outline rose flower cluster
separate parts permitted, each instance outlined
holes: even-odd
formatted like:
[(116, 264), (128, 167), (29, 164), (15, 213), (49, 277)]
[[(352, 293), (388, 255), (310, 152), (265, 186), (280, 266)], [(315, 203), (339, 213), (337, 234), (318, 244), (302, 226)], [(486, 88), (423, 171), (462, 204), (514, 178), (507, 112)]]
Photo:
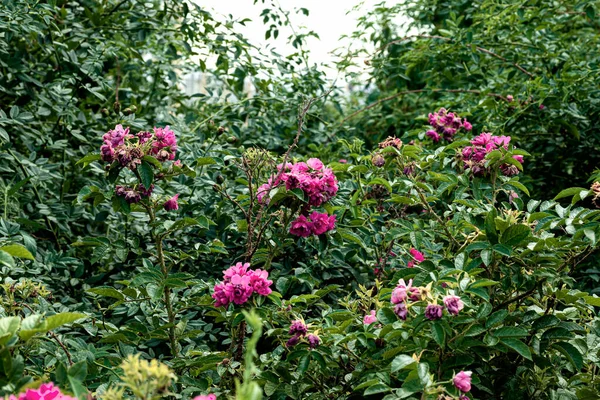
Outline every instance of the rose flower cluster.
[(154, 128), (152, 132), (140, 132), (135, 135), (130, 134), (130, 128), (124, 128), (120, 124), (102, 136), (104, 144), (101, 147), (101, 156), (103, 161), (110, 163), (117, 161), (124, 167), (135, 170), (142, 160), (143, 156), (150, 155), (161, 161), (174, 160), (177, 149), (177, 144), (174, 132), (167, 126), (163, 128)]
[[(491, 152), (500, 148), (508, 149), (511, 138), (510, 136), (495, 136), (489, 133), (483, 133), (471, 140), (471, 145), (462, 149), (462, 157), (465, 168), (470, 168), (474, 175), (484, 175), (489, 172), (485, 165), (485, 156)], [(519, 174), (519, 170), (515, 165), (509, 164), (503, 164), (499, 167), (504, 176), (513, 176)], [(522, 155), (514, 155), (513, 158), (521, 164), (524, 160)]]
[(426, 136), (430, 137), (436, 144), (442, 138), (448, 142), (452, 141), (453, 137), (461, 128), (467, 131), (471, 131), (472, 125), (465, 119), (460, 118), (456, 113), (448, 112), (445, 108), (441, 108), (436, 112), (429, 114), (429, 123), (434, 129), (426, 131)]
[[(118, 162), (121, 167), (136, 171), (145, 156), (150, 156), (161, 162), (174, 160), (177, 149), (177, 141), (174, 133), (169, 126), (162, 128), (153, 128), (153, 132), (144, 131), (131, 135), (129, 127), (125, 128), (120, 124), (103, 135), (103, 144), (100, 149), (102, 160), (108, 163)], [(151, 197), (155, 184), (151, 184), (147, 189), (141, 182), (133, 186), (115, 185), (115, 194), (130, 204), (139, 203), (142, 199)], [(178, 209), (178, 193), (164, 203), (164, 208), (168, 211)], [(174, 165), (181, 166), (180, 161), (175, 161)]]
[(239, 305), (244, 304), (250, 297), (254, 293), (264, 296), (268, 296), (272, 291), (270, 288), (273, 282), (268, 279), (268, 272), (260, 269), (254, 270), (249, 269), (251, 264), (240, 262), (224, 271), (224, 278), (222, 283), (215, 285), (214, 292), (212, 296), (215, 300), (215, 307), (227, 306), (231, 303)]
[(335, 215), (330, 215), (314, 211), (309, 214), (311, 207), (319, 207), (335, 196), (338, 190), (337, 180), (332, 170), (324, 166), (318, 158), (311, 158), (306, 162), (286, 163), (285, 167), (281, 165), (278, 166), (278, 175), (259, 187), (257, 195), (259, 202), (269, 202), (267, 194), (270, 190), (280, 184), (285, 183), (286, 190), (301, 189), (308, 200), (307, 206), (303, 207), (299, 216), (291, 224), (290, 233), (297, 236), (306, 237), (313, 235), (320, 235), (335, 228)]
[[(417, 301), (426, 300), (431, 298), (431, 284), (426, 287), (416, 287), (412, 286), (412, 278), (406, 283), (404, 279), (400, 279), (398, 284), (392, 292), (391, 299), (391, 303), (395, 305), (394, 313), (402, 320), (406, 320), (408, 313), (408, 301), (417, 302)], [(435, 300), (427, 305), (425, 312), (425, 317), (431, 320), (436, 320), (442, 318), (443, 310), (445, 306), (448, 313), (452, 315), (458, 315), (460, 311), (464, 308), (464, 304), (460, 298), (452, 293), (443, 297), (444, 306), (436, 304)]]

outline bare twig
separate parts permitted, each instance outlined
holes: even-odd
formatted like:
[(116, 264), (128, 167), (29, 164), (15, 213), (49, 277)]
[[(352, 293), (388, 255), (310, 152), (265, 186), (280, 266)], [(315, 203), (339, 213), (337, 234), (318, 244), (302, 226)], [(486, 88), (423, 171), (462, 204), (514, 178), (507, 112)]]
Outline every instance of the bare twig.
[[(397, 44), (409, 39), (414, 38), (436, 39), (441, 40), (448, 42), (455, 42), (455, 40), (451, 38), (444, 37), (436, 35), (410, 35), (393, 41), (388, 43), (376, 50), (376, 54), (386, 49), (392, 45)], [(485, 48), (476, 45), (476, 49), (481, 52), (489, 55), (512, 65), (520, 71), (532, 78), (535, 76), (517, 63), (512, 62), (508, 60), (504, 57), (497, 54)]]
[(73, 364), (72, 358), (70, 353), (67, 348), (58, 337), (54, 332), (50, 331), (48, 333), (58, 344), (63, 350), (67, 357), (69, 365), (72, 366)]
[(378, 100), (361, 109), (359, 109), (343, 119), (338, 125), (342, 125), (343, 123), (357, 115), (378, 105), (384, 102), (394, 99), (398, 97), (406, 94), (419, 93), (430, 92), (434, 93), (438, 92), (459, 93), (470, 93), (479, 95), (483, 95), (491, 97), (495, 97), (508, 102), (507, 98), (497, 93), (485, 93), (481, 90), (461, 89), (452, 89), (430, 88), (426, 88), (424, 89), (418, 89), (401, 91), (389, 96)]

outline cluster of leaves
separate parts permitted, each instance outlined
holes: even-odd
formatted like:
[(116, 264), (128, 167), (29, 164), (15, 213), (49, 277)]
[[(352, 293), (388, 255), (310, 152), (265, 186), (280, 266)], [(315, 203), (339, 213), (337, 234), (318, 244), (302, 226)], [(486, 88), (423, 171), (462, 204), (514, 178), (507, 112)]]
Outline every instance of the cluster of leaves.
[[(357, 76), (366, 89), (344, 96), (337, 90), (329, 91), (322, 70), (307, 63), (306, 38), (315, 34), (293, 31), (289, 40), (298, 51), (286, 57), (249, 51), (250, 45), (234, 29), (245, 20), (222, 21), (189, 1), (38, 1), (0, 2), (0, 55), (1, 81), (0, 140), (1, 144), (0, 296), (0, 397), (50, 379), (77, 396), (143, 398), (138, 375), (127, 378), (133, 360), (156, 359), (170, 368), (155, 365), (142, 376), (161, 376), (167, 384), (153, 387), (151, 397), (187, 398), (210, 393), (243, 399), (457, 398), (450, 379), (460, 370), (473, 371), (472, 398), (551, 398), (590, 399), (600, 397), (600, 383), (595, 370), (600, 348), (599, 298), (586, 288), (599, 274), (592, 268), (600, 236), (600, 211), (590, 208), (593, 194), (584, 182), (598, 162), (594, 155), (597, 84), (593, 73), (597, 43), (593, 2), (532, 3), (523, 8), (513, 3), (413, 0), (391, 8), (378, 7), (361, 18), (354, 42), (374, 42), (380, 50), (369, 56), (369, 77)], [(114, 192), (114, 175), (97, 161), (102, 134), (119, 122), (137, 129), (169, 124), (177, 134), (181, 165), (173, 175), (148, 158), (139, 179), (150, 185), (156, 176), (169, 175), (159, 193), (180, 193), (180, 207), (175, 213), (117, 201)], [(301, 191), (270, 190), (267, 202), (257, 201), (257, 188), (277, 173), (277, 163), (319, 157), (333, 169), (339, 181), (338, 195), (323, 208), (337, 218), (335, 231), (303, 239), (289, 235), (290, 212), (307, 202)], [(440, 105), (453, 107), (473, 123), (473, 132), (511, 135), (519, 148), (500, 149), (487, 155), (488, 176), (474, 177), (459, 157), (471, 136), (457, 135), (452, 143), (438, 146), (424, 136), (426, 115)], [(268, 271), (274, 293), (254, 297), (246, 305), (215, 308), (211, 290), (225, 268), (241, 260)], [(411, 304), (405, 321), (398, 318), (389, 299), (400, 278), (428, 291), (429, 295)], [(453, 290), (466, 304), (461, 312), (432, 322), (424, 316), (425, 307)], [(269, 38), (290, 27), (290, 15), (275, 2), (262, 12)], [(193, 70), (196, 61), (207, 78), (203, 93), (187, 96), (178, 87), (181, 75)], [(291, 321), (302, 319), (322, 343), (287, 346)], [(406, 11), (419, 34), (404, 41), (391, 20)], [(370, 150), (392, 133), (405, 143), (377, 151), (386, 163), (374, 167)], [(509, 161), (523, 171), (509, 178), (496, 172)], [(425, 253), (425, 260), (408, 269), (411, 247)], [(356, 52), (338, 64), (342, 70), (351, 68)], [(378, 321), (365, 326), (363, 318), (374, 310)], [(525, 155), (525, 164), (512, 161), (514, 155)]]

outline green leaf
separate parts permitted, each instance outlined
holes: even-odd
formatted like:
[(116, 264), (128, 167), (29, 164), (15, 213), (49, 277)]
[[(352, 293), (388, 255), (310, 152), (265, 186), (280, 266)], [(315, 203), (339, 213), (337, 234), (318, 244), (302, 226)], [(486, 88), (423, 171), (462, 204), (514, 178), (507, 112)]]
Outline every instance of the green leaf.
[(493, 244), (498, 243), (498, 235), (496, 229), (495, 218), (497, 217), (497, 213), (495, 209), (492, 209), (487, 215), (485, 221), (485, 228), (486, 236), (489, 242)]
[(74, 312), (65, 312), (57, 314), (47, 317), (46, 322), (46, 329), (51, 330), (55, 329), (63, 325), (68, 324), (80, 319), (88, 318), (86, 314)]
[(532, 328), (534, 330), (539, 330), (558, 325), (560, 323), (560, 319), (557, 317), (553, 315), (545, 315), (533, 321)]
[(162, 169), (162, 165), (160, 161), (158, 161), (155, 157), (148, 155), (146, 155), (142, 157), (142, 160), (152, 165), (158, 169)]
[(375, 394), (387, 392), (391, 390), (388, 386), (382, 383), (378, 383), (366, 389), (364, 393), (365, 396)]
[(524, 240), (531, 234), (531, 230), (527, 225), (521, 224), (511, 225), (504, 231), (500, 240), (501, 243), (508, 246), (516, 246)]
[(587, 304), (600, 307), (600, 298), (595, 296), (585, 296), (584, 299)]
[(486, 328), (490, 328), (501, 323), (508, 315), (508, 311), (506, 310), (499, 310), (490, 315), (486, 322)]
[(87, 375), (87, 363), (85, 360), (76, 363), (71, 366), (68, 370), (68, 376), (73, 378), (79, 381), (84, 381)]
[(87, 167), (90, 163), (101, 160), (101, 155), (99, 154), (88, 154), (82, 158), (75, 164), (76, 166), (80, 164), (82, 164), (82, 168), (83, 168)]
[(18, 317), (5, 317), (0, 319), (0, 346), (6, 345), (10, 340), (17, 332), (19, 328), (22, 320)]
[(442, 325), (439, 321), (436, 321), (432, 323), (432, 335), (435, 341), (443, 348), (445, 343), (446, 337), (446, 333), (443, 326)]
[(9, 254), (14, 257), (23, 258), (31, 260), (34, 260), (34, 256), (23, 246), (19, 244), (10, 244), (12, 245), (8, 245), (1, 247), (0, 246), (0, 250), (5, 252)]
[(497, 337), (524, 337), (528, 335), (528, 331), (524, 329), (519, 327), (509, 327), (505, 326), (498, 329), (493, 332), (493, 334)]
[(213, 158), (209, 157), (200, 157), (202, 158), (198, 158), (196, 161), (197, 166), (201, 166), (208, 165), (216, 164), (216, 162)]
[(481, 255), (480, 255), (483, 262), (486, 266), (488, 266), (492, 263), (493, 259), (493, 254), (492, 250), (488, 249), (481, 251)]
[(416, 362), (412, 357), (407, 355), (402, 354), (395, 357), (391, 364), (391, 372), (393, 373), (407, 367), (408, 366)]
[(0, 250), (0, 265), (4, 265), (10, 268), (14, 268), (15, 267), (15, 263), (13, 258), (11, 255), (4, 251)]
[(122, 293), (115, 289), (111, 287), (105, 286), (101, 287), (93, 288), (87, 290), (88, 293), (96, 294), (101, 296), (106, 297), (114, 298), (120, 300), (125, 300), (125, 296)]
[(584, 361), (582, 355), (577, 348), (569, 343), (565, 342), (559, 342), (552, 344), (552, 348), (556, 349), (565, 356), (568, 360), (576, 369), (581, 370), (583, 367)]
[(504, 338), (501, 339), (501, 343), (514, 350), (522, 356), (528, 360), (532, 360), (532, 356), (529, 348), (526, 344), (521, 341), (517, 339)]
[(146, 189), (150, 188), (154, 181), (154, 173), (152, 167), (148, 162), (144, 161), (139, 165), (139, 166), (138, 170), (140, 174), (140, 176), (141, 182)]
[(481, 279), (483, 280), (478, 280), (473, 283), (473, 284), (468, 287), (472, 289), (475, 288), (491, 286), (498, 284), (499, 282), (487, 279)]
[(382, 307), (377, 311), (376, 316), (378, 321), (384, 324), (390, 324), (398, 320), (398, 319), (394, 313), (390, 308)]
[(558, 195), (555, 196), (554, 200), (556, 200), (567, 197), (573, 196), (580, 193), (583, 190), (587, 190), (586, 188), (576, 187), (573, 187), (562, 190)]

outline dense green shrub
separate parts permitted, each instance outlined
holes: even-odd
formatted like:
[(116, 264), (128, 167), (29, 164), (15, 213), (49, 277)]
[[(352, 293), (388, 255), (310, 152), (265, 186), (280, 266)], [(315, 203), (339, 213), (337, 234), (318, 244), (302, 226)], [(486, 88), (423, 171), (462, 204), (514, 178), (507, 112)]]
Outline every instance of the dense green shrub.
[[(592, 399), (600, 396), (596, 369), (600, 348), (599, 298), (594, 295), (595, 264), (600, 233), (600, 184), (585, 183), (600, 180), (593, 151), (595, 140), (595, 2), (531, 3), (413, 1), (365, 13), (354, 42), (373, 42), (381, 49), (367, 58), (369, 77), (360, 76), (368, 90), (345, 93), (330, 87), (320, 68), (308, 64), (305, 32), (297, 31), (289, 39), (299, 51), (287, 58), (248, 51), (249, 45), (234, 29), (245, 21), (223, 21), (188, 1), (31, 1), (1, 1), (0, 116), (2, 215), (0, 222), (0, 396), (22, 393), (28, 388), (55, 391), (49, 380), (77, 398), (122, 399), (194, 398), (279, 399), (427, 399), (504, 398)], [(179, 85), (185, 73), (198, 69), (207, 75), (206, 93), (186, 96)], [(269, 38), (290, 23), (288, 12), (273, 4), (263, 12)], [(406, 11), (419, 34), (402, 41), (390, 20)], [(338, 65), (342, 71), (356, 59), (348, 57)], [(255, 93), (246, 93), (249, 80)]]

